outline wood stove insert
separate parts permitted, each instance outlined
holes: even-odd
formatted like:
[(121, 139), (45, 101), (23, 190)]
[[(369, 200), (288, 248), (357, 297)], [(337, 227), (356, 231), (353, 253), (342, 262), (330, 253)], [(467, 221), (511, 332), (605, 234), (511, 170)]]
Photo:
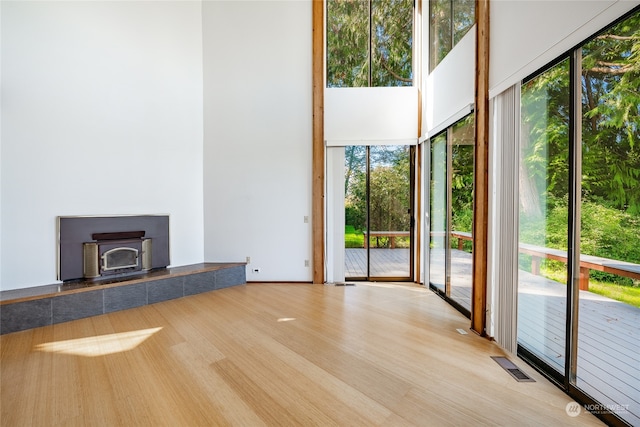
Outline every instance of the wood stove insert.
[(58, 279), (64, 281), (80, 279), (96, 280), (143, 273), (154, 269), (167, 267), (169, 263), (169, 217), (165, 215), (144, 215), (138, 216), (90, 217), (59, 217), (59, 270)]

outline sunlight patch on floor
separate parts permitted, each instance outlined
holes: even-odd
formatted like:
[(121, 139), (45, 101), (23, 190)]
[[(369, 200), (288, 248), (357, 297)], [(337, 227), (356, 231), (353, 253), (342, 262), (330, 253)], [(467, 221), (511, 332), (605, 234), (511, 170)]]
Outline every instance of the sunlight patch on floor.
[(39, 344), (34, 347), (35, 351), (56, 353), (87, 357), (94, 357), (107, 355), (132, 350), (138, 346), (147, 339), (162, 329), (162, 327), (125, 332), (60, 341), (51, 342)]

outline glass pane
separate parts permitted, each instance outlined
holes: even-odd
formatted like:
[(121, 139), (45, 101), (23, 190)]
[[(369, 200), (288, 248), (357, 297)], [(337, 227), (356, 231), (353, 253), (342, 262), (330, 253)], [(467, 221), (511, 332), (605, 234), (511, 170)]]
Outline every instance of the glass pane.
[(372, 48), (372, 78), (371, 87), (412, 86), (412, 58), (413, 24), (413, 0), (372, 0)]
[(136, 249), (128, 248), (117, 248), (105, 252), (103, 256), (104, 261), (103, 266), (103, 270), (110, 270), (119, 268), (132, 267), (137, 266), (138, 260), (138, 252)]
[[(578, 352), (576, 385), (631, 425), (640, 425), (640, 243), (640, 131), (640, 74), (632, 72), (640, 67), (640, 12), (608, 30), (583, 46), (582, 94), (583, 124), (581, 230), (581, 277), (579, 297)], [(608, 266), (608, 272), (596, 270)]]
[(452, 128), (451, 179), (451, 268), (450, 278), (451, 286), (450, 297), (467, 309), (471, 311), (472, 259), (473, 191), (474, 175), (474, 116), (470, 115)]
[(446, 244), (447, 222), (447, 181), (446, 168), (447, 160), (446, 156), (447, 150), (446, 132), (438, 136), (432, 140), (431, 145), (430, 209), (430, 238), (429, 261), (429, 280), (430, 284), (444, 292), (445, 288), (447, 273), (446, 272)]
[(412, 86), (412, 64), (414, 0), (375, 0), (365, 1), (343, 0), (327, 0), (327, 87), (367, 87)]
[(367, 265), (366, 250), (364, 244), (364, 233), (367, 229), (366, 218), (366, 146), (346, 146), (345, 151), (345, 277), (354, 278), (367, 278)]
[(457, 44), (474, 24), (475, 22), (475, 0), (457, 0), (453, 2), (453, 32), (454, 36), (453, 45)]
[(327, 51), (326, 55), (327, 69), (327, 87), (369, 87), (369, 2), (365, 1), (337, 0), (327, 0)]
[(429, 68), (431, 72), (434, 69), (452, 48), (452, 7), (451, 0), (431, 0), (429, 3), (429, 12), (430, 16), (429, 29), (429, 41), (430, 45), (429, 52)]
[(370, 248), (370, 277), (410, 277), (410, 232), (411, 218), (410, 151), (410, 146), (371, 146), (370, 151), (370, 202), (369, 223), (370, 235), (368, 241)]
[(518, 327), (518, 343), (563, 375), (565, 367), (565, 347), (567, 275), (568, 185), (568, 142), (569, 64), (566, 60), (522, 85), (521, 100), (522, 117), (521, 126), (521, 144), (519, 174), (520, 218), (519, 241)]

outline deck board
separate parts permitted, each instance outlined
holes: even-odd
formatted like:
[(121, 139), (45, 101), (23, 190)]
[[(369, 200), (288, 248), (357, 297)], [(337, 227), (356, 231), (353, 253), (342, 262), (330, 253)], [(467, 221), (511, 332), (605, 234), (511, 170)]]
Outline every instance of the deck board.
[(366, 249), (352, 248), (347, 248), (345, 251), (345, 277), (353, 278), (357, 278), (370, 276), (375, 277), (410, 277), (409, 248), (397, 248), (393, 249), (379, 248), (370, 248), (371, 261), (370, 264), (371, 272), (367, 275)]

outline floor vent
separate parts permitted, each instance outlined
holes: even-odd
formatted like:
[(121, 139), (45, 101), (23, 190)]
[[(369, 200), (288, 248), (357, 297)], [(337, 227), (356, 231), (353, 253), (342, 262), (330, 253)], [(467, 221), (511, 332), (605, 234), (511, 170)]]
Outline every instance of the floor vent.
[(355, 286), (355, 284), (353, 283), (335, 283), (335, 286)]
[(505, 357), (499, 356), (491, 356), (497, 363), (515, 379), (520, 382), (535, 382), (535, 380), (522, 371), (513, 363)]

